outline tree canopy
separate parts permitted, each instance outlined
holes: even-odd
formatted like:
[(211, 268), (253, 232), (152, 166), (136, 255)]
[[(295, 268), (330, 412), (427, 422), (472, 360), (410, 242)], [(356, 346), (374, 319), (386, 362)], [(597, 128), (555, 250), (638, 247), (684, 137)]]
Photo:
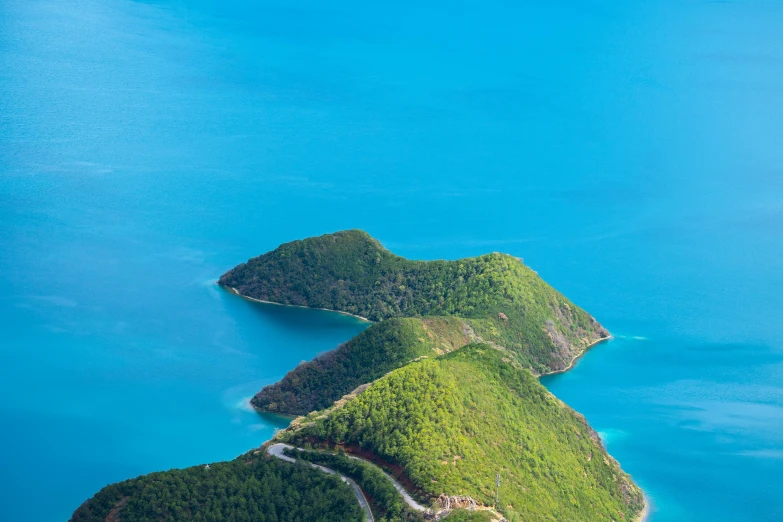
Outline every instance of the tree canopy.
[(334, 476), (325, 474), (304, 464), (296, 465), (268, 459), (262, 452), (250, 452), (231, 461), (154, 473), (107, 486), (77, 509), (71, 518), (71, 522), (172, 522), (186, 520), (202, 522), (363, 522), (363, 515), (356, 498), (348, 486)]
[(529, 371), (515, 367), (506, 352), (485, 344), (472, 344), (443, 356), (413, 362), (379, 379), (356, 397), (298, 420), (287, 430), (278, 434), (278, 439), (294, 444), (317, 444), (377, 456), (379, 463), (397, 471), (412, 483), (423, 498), (435, 498), (441, 495), (468, 495), (482, 504), (491, 506), (494, 502), (496, 473), (502, 475), (499, 508), (511, 521), (553, 520), (608, 521), (632, 520), (644, 506), (641, 491), (606, 453), (598, 437), (581, 417), (548, 392)]
[(522, 364), (539, 374), (565, 369), (588, 345), (610, 334), (588, 314), (546, 283), (519, 259), (509, 255), (497, 253), (453, 261), (412, 261), (393, 254), (363, 231), (351, 230), (287, 243), (270, 252), (241, 264), (222, 276), (218, 282), (248, 297), (279, 303), (330, 309), (351, 313), (376, 321), (399, 317), (453, 316), (468, 319), (473, 330), (486, 341), (494, 342), (511, 350)]

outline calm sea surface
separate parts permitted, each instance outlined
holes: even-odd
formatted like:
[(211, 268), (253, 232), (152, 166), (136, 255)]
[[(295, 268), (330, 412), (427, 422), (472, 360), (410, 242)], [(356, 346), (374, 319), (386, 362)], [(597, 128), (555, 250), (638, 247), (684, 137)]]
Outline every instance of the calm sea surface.
[(783, 521), (783, 3), (774, 1), (409, 2), (217, 0), (0, 0), (0, 519), (9, 522), (61, 521), (103, 484), (157, 470), (230, 458), (267, 440), (286, 421), (250, 412), (245, 399), (299, 363), (354, 336), (366, 325), (346, 316), (248, 303), (215, 287), (216, 277), (235, 264), (289, 240), (349, 228), (364, 228), (399, 254), (419, 259), (454, 258), (500, 250), (518, 256), (607, 326), (617, 337), (593, 350), (571, 372), (543, 380), (556, 395), (587, 416), (612, 453), (649, 493), (655, 521)]

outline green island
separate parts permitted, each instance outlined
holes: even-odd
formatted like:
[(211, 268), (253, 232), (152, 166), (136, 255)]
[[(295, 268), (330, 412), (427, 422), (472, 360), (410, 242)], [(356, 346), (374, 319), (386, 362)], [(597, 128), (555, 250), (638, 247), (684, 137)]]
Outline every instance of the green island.
[[(253, 300), (340, 311), (372, 320), (372, 326), (332, 351), (294, 368), (278, 383), (264, 388), (251, 400), (256, 410), (299, 416), (270, 442), (232, 462), (152, 474), (106, 487), (77, 510), (72, 520), (259, 520), (266, 521), (363, 520), (362, 512), (348, 485), (307, 463), (319, 464), (355, 481), (376, 521), (416, 521), (426, 519), (457, 521), (631, 521), (643, 518), (646, 505), (641, 490), (608, 454), (586, 420), (547, 391), (538, 381), (538, 375), (566, 370), (590, 346), (610, 337), (608, 332), (592, 317), (546, 283), (518, 258), (498, 253), (453, 261), (412, 261), (393, 254), (366, 233), (352, 230), (291, 242), (240, 265), (223, 275), (218, 283), (237, 294)], [(296, 447), (287, 463), (272, 458), (271, 445)]]

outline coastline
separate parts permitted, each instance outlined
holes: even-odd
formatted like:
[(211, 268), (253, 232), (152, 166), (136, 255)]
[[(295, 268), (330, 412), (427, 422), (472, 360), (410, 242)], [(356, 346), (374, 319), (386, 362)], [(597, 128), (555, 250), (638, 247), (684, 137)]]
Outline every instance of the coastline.
[(644, 506), (641, 512), (634, 518), (633, 522), (647, 522), (650, 514), (650, 503), (648, 498), (642, 489), (642, 491), (644, 498)]
[(591, 349), (601, 343), (606, 342), (614, 338), (610, 333), (609, 336), (599, 339), (591, 343), (586, 346), (577, 354), (573, 357), (571, 361), (566, 368), (560, 370), (556, 370), (538, 375), (539, 378), (545, 376), (549, 376), (567, 372), (574, 367), (578, 360), (582, 357)]
[[(607, 337), (599, 339), (589, 344), (579, 353), (574, 357), (566, 368), (539, 375), (539, 377), (554, 375), (566, 372), (573, 368), (580, 358), (584, 356), (590, 349), (597, 345), (615, 338), (611, 334)], [(632, 522), (647, 522), (650, 514), (650, 502), (643, 489), (640, 488), (643, 495), (644, 505), (642, 510), (634, 518)]]
[(255, 302), (280, 306), (300, 308), (305, 309), (326, 311), (345, 315), (356, 318), (362, 321), (372, 324), (374, 322), (366, 318), (343, 311), (324, 308), (312, 307), (300, 305), (287, 304), (253, 298), (240, 293), (236, 288), (223, 285), (217, 282), (218, 285), (227, 289), (234, 294), (242, 298)]
[[(241, 293), (234, 287), (222, 285), (217, 283), (220, 286), (227, 289), (232, 293), (242, 298), (258, 303), (326, 311), (346, 315), (368, 323), (374, 322), (364, 317), (349, 313), (344, 311), (298, 305), (286, 304), (249, 297)], [(614, 338), (611, 333), (606, 337), (598, 339), (587, 345), (577, 354), (574, 356), (566, 368), (539, 375), (538, 378), (546, 376), (564, 373), (573, 368), (580, 358), (584, 356), (588, 351), (599, 344), (606, 342)], [(641, 511), (633, 520), (633, 522), (647, 522), (650, 514), (650, 504), (646, 494), (645, 495), (643, 489), (644, 505)], [(251, 407), (259, 414), (269, 414), (269, 412), (259, 409), (248, 400)], [(279, 415), (283, 417), (288, 417), (288, 415)], [(297, 416), (291, 416), (293, 420)]]

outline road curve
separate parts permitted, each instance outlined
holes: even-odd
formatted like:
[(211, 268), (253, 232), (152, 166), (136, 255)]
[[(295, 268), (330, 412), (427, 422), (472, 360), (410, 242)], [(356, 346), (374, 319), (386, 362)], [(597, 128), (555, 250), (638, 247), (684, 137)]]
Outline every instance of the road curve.
[[(400, 483), (396, 481), (393, 477), (384, 472), (382, 469), (378, 468), (388, 480), (392, 483), (395, 488), (402, 496), (408, 506), (417, 511), (424, 512), (428, 510), (425, 507), (416, 502)], [(377, 467), (374, 463), (356, 456), (350, 455), (345, 455), (351, 458), (363, 461)]]
[[(339, 476), (341, 480), (349, 485), (352, 489), (361, 507), (365, 514), (365, 522), (375, 522), (373, 515), (368, 502), (361, 489), (353, 480), (329, 468), (308, 462), (310, 466), (328, 474), (333, 474)], [(299, 449), (289, 445), (281, 443), (277, 443), (269, 446), (267, 449), (268, 454), (286, 462), (295, 463), (295, 459), (284, 454), (284, 449)]]

